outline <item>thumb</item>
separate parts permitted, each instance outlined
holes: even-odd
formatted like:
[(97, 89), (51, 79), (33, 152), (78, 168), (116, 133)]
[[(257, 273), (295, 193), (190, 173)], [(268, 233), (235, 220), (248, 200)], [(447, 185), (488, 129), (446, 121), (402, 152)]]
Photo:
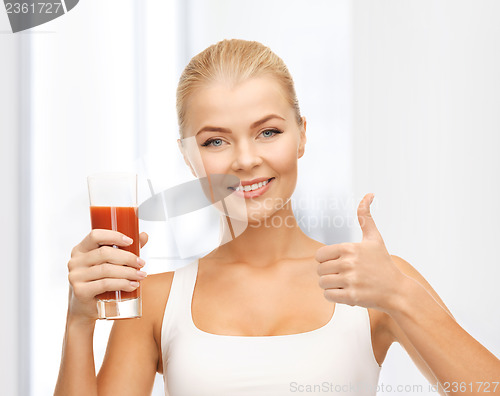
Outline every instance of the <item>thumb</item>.
[(370, 205), (374, 197), (374, 193), (370, 194), (366, 194), (359, 204), (357, 212), (358, 220), (362, 230), (363, 236), (363, 240), (377, 240), (382, 238), (379, 232), (371, 215), (370, 210)]

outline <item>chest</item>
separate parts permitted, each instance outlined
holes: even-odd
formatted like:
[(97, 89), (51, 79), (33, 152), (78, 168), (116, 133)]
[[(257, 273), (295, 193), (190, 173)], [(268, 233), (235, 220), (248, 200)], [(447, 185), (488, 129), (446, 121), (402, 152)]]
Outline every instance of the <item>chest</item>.
[[(334, 317), (335, 304), (325, 299), (322, 288), (318, 285), (316, 271), (307, 271), (298, 276), (289, 274), (272, 278), (232, 276), (228, 277), (211, 277), (207, 274), (197, 279), (193, 293), (191, 308), (191, 318), (196, 327), (206, 333), (235, 336), (276, 336), (311, 332), (324, 326)], [(372, 350), (374, 357), (380, 366), (383, 362), (393, 339), (387, 330), (387, 314), (374, 309), (368, 309)]]
[[(202, 332), (219, 335), (252, 337), (288, 335), (310, 332), (323, 327), (333, 318), (332, 324), (335, 320), (334, 313), (337, 305), (324, 298), (323, 290), (318, 284), (316, 271), (309, 271), (299, 276), (286, 276), (274, 278), (252, 277), (238, 275), (226, 276), (198, 273), (193, 290), (190, 311), (192, 323)], [(382, 364), (390, 344), (384, 330), (384, 314), (376, 310), (368, 309), (370, 322), (370, 335), (374, 355), (378, 363)], [(162, 366), (158, 372), (162, 373)]]
[[(190, 313), (193, 324), (205, 334), (194, 331), (173, 331), (172, 342), (166, 341), (169, 346), (166, 359), (168, 366), (165, 375), (171, 394), (263, 394), (283, 395), (298, 391), (290, 386), (298, 385), (348, 382), (353, 383), (361, 382), (376, 386), (378, 371), (370, 355), (369, 331), (366, 325), (366, 310), (354, 309), (327, 301), (313, 273), (310, 278), (303, 276), (295, 279), (254, 280), (218, 276), (217, 279), (198, 278), (192, 290)], [(303, 334), (320, 328), (327, 324), (337, 309), (340, 316), (333, 316), (333, 326), (311, 334)], [(266, 336), (291, 335), (288, 337), (266, 337)], [(341, 319), (336, 327), (334, 320)], [(355, 394), (366, 395), (370, 393), (361, 392)], [(233, 337), (222, 337), (218, 335), (237, 336)]]
[(252, 276), (236, 273), (231, 275), (213, 277), (208, 274), (199, 274), (194, 288), (191, 309), (192, 320), (196, 327), (205, 332), (214, 334), (244, 336), (268, 336), (292, 334), (308, 332), (324, 326), (332, 317), (335, 304), (328, 301), (324, 298), (323, 293), (317, 282), (317, 276), (312, 272), (306, 272), (299, 277), (279, 274), (274, 277)]

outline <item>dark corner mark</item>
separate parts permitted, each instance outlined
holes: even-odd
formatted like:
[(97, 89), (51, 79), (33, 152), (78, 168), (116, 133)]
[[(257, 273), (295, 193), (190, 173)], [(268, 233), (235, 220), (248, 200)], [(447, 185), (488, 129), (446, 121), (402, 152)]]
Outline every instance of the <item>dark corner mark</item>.
[(65, 7), (67, 12), (74, 8), (80, 0), (70, 0), (48, 1), (43, 2), (35, 0), (4, 0), (5, 7), (13, 33), (19, 32), (25, 30), (35, 27), (55, 19), (61, 16), (65, 13)]

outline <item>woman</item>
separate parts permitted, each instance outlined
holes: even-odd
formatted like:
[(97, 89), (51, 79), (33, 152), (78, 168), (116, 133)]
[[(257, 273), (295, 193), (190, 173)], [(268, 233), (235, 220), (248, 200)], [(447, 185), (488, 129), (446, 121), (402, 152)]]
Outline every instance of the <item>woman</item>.
[[(131, 253), (109, 247), (128, 244), (121, 233), (107, 230), (94, 230), (74, 248), (68, 264), (70, 287), (66, 333), (56, 395), (145, 395), (151, 392), (156, 371), (164, 374), (166, 394), (171, 396), (206, 395), (268, 395), (337, 393), (375, 395), (380, 369), (390, 345), (399, 342), (431, 384), (440, 383), (449, 394), (455, 393), (454, 383), (468, 384), (463, 394), (483, 394), (476, 382), (489, 383), (488, 394), (493, 393), (494, 381), (500, 381), (500, 361), (457, 324), (448, 309), (424, 278), (407, 261), (388, 253), (368, 209), (374, 194), (367, 194), (358, 207), (358, 217), (363, 233), (363, 242), (325, 245), (308, 237), (299, 227), (293, 214), (290, 199), (296, 185), (298, 160), (304, 154), (306, 139), (306, 119), (301, 116), (291, 76), (281, 59), (261, 43), (239, 40), (223, 40), (194, 57), (182, 74), (177, 93), (177, 107), (180, 132), (179, 147), (194, 176), (226, 175), (239, 178), (241, 185), (231, 183), (227, 208), (235, 215), (223, 216), (220, 246), (207, 255), (175, 271), (149, 276), (139, 270), (145, 263)], [(96, 378), (93, 357), (93, 332), (97, 314), (94, 296), (108, 290), (133, 290), (142, 280), (143, 298), (143, 318), (114, 322), (101, 370)], [(147, 234), (140, 235), (141, 247), (147, 242)]]

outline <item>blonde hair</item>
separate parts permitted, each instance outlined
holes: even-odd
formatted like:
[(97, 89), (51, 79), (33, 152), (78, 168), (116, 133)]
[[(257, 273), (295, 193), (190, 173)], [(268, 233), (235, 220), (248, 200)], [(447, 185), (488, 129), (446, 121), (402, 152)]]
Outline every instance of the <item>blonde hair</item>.
[(287, 102), (293, 107), (298, 125), (302, 127), (303, 123), (292, 77), (282, 59), (272, 52), (270, 48), (256, 41), (249, 41), (238, 39), (225, 39), (207, 48), (192, 58), (182, 73), (178, 83), (176, 104), (180, 138), (184, 138), (184, 130), (186, 123), (186, 103), (189, 96), (198, 88), (214, 82), (221, 82), (228, 83), (233, 86), (250, 78), (270, 75), (281, 85)]

